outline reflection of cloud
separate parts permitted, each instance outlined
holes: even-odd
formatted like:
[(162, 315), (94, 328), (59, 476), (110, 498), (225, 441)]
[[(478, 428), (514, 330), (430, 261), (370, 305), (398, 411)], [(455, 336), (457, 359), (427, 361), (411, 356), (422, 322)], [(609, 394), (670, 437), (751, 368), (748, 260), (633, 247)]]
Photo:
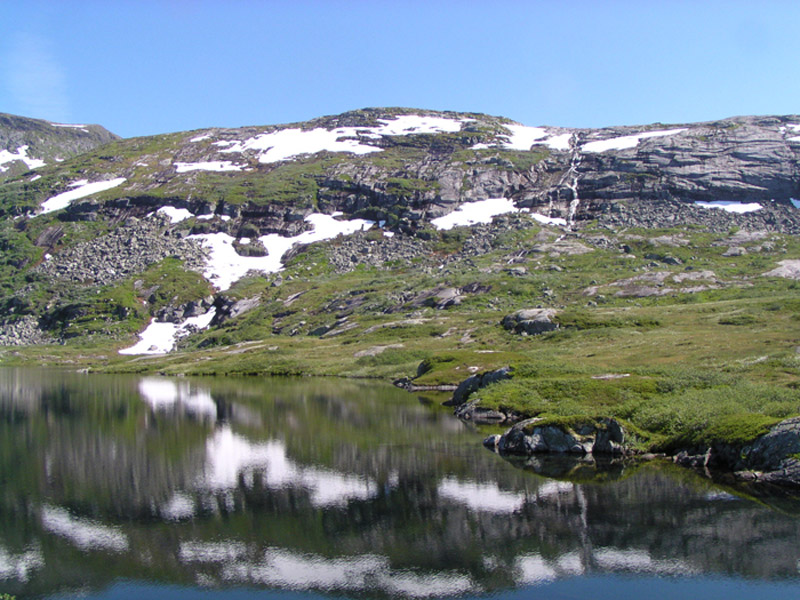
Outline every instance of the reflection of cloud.
[(0, 580), (6, 580), (13, 579), (23, 582), (28, 582), (30, 572), (44, 567), (45, 563), (44, 558), (40, 550), (36, 549), (27, 549), (21, 554), (13, 554), (0, 545)]
[(232, 581), (284, 587), (297, 590), (317, 589), (331, 591), (379, 590), (397, 596), (420, 598), (458, 595), (478, 589), (468, 576), (454, 572), (422, 573), (403, 570), (393, 570), (387, 557), (371, 554), (339, 558), (327, 558), (316, 555), (297, 554), (283, 549), (271, 548), (264, 553), (263, 560), (256, 562), (240, 562), (227, 565), (223, 572), (224, 579)]
[(3, 71), (6, 86), (11, 96), (20, 107), (20, 111), (26, 115), (58, 121), (69, 121), (69, 112), (65, 72), (55, 57), (47, 40), (31, 34), (21, 33), (11, 40), (10, 51), (4, 60)]
[(128, 537), (116, 528), (97, 524), (90, 520), (74, 517), (66, 509), (44, 506), (41, 512), (41, 519), (43, 527), (50, 532), (68, 539), (77, 547), (82, 550), (102, 550), (120, 552), (128, 549)]
[(271, 490), (293, 487), (305, 488), (309, 493), (313, 504), (317, 506), (342, 505), (353, 499), (368, 499), (377, 493), (378, 485), (365, 478), (316, 467), (306, 467), (296, 464), (288, 458), (285, 444), (274, 439), (265, 443), (252, 443), (244, 437), (234, 434), (229, 427), (222, 427), (207, 441), (206, 450), (207, 458), (205, 476), (201, 485), (215, 490), (230, 489), (238, 486), (240, 478), (251, 482), (256, 472), (263, 477), (263, 485)]

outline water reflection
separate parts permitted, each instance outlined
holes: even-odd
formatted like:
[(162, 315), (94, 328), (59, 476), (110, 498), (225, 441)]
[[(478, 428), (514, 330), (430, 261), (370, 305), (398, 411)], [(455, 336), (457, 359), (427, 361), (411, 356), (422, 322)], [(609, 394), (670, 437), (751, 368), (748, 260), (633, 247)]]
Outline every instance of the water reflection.
[[(255, 587), (344, 594), (420, 598), (473, 594), (615, 574), (642, 576), (694, 577), (709, 574), (785, 582), (798, 592), (799, 519), (714, 486), (684, 470), (616, 462), (601, 465), (539, 459), (509, 463), (481, 448), (480, 435), (459, 425), (447, 411), (419, 403), (391, 387), (334, 381), (171, 379), (156, 377), (91, 377), (52, 372), (0, 370), (0, 590), (31, 597), (78, 589), (88, 597), (124, 579), (148, 580), (154, 584), (249, 589)], [(561, 480), (542, 477), (538, 473), (558, 474)], [(159, 588), (159, 596), (169, 596), (169, 588)]]

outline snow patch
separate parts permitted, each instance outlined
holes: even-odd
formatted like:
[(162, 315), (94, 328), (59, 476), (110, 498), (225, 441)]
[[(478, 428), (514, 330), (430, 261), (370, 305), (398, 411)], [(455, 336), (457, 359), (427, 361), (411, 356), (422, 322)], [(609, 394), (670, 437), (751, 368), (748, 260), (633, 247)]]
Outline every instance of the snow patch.
[(790, 198), (790, 201), (792, 205), (796, 208), (800, 208), (800, 200), (798, 200), (794, 198)]
[(733, 201), (711, 201), (707, 202), (697, 201), (694, 204), (699, 207), (713, 209), (720, 209), (729, 212), (742, 214), (759, 210), (763, 208), (761, 204), (757, 203), (745, 203)]
[(156, 211), (156, 213), (164, 214), (169, 218), (171, 223), (174, 224), (193, 217), (193, 213), (187, 209), (170, 206), (163, 206)]
[(245, 168), (246, 165), (239, 165), (235, 164), (231, 161), (208, 161), (204, 162), (196, 162), (192, 163), (182, 162), (178, 162), (174, 163), (177, 173), (182, 173), (199, 170), (204, 171), (224, 172), (225, 171), (239, 171)]
[(33, 169), (46, 165), (45, 161), (27, 156), (28, 145), (18, 146), (16, 153), (13, 153), (7, 150), (0, 151), (0, 172), (4, 172), (8, 170), (8, 167), (4, 167), (3, 165), (10, 162), (19, 161), (24, 162), (29, 169)]
[(563, 218), (555, 217), (548, 217), (544, 215), (537, 213), (530, 213), (531, 217), (538, 222), (550, 225), (567, 226), (567, 220)]
[(145, 355), (166, 354), (173, 349), (177, 340), (190, 334), (193, 328), (202, 329), (207, 328), (216, 313), (216, 308), (212, 308), (206, 313), (196, 317), (191, 317), (179, 324), (152, 321), (144, 331), (139, 334), (140, 341), (132, 347), (119, 350), (119, 354), (126, 355)]
[(75, 128), (82, 129), (87, 127), (87, 125), (83, 124), (72, 124), (54, 123), (50, 123), (51, 126), (63, 128)]
[(203, 134), (189, 140), (190, 143), (195, 143), (209, 139), (213, 137), (209, 134)]
[(642, 139), (675, 135), (687, 130), (687, 128), (679, 128), (677, 129), (651, 131), (592, 142), (586, 143), (581, 148), (583, 152), (591, 152), (596, 153), (611, 150), (621, 150), (635, 148)]
[(233, 247), (234, 237), (224, 233), (200, 234), (189, 236), (190, 239), (199, 239), (209, 251), (209, 257), (207, 261), (204, 276), (214, 284), (219, 291), (226, 291), (236, 281), (252, 270), (267, 273), (279, 271), (283, 266), (281, 260), (284, 254), (295, 244), (307, 244), (334, 238), (339, 235), (348, 235), (363, 229), (368, 229), (374, 224), (370, 221), (360, 219), (340, 221), (335, 218), (339, 214), (329, 215), (314, 213), (304, 219), (314, 228), (293, 237), (284, 237), (277, 234), (269, 234), (258, 238), (267, 250), (267, 256), (240, 256)]
[(374, 127), (341, 127), (331, 130), (320, 128), (305, 130), (298, 128), (288, 128), (258, 135), (243, 141), (220, 141), (213, 144), (224, 148), (221, 153), (239, 153), (250, 150), (259, 152), (258, 161), (265, 164), (287, 160), (305, 154), (311, 154), (323, 151), (352, 153), (358, 155), (382, 151), (379, 147), (363, 143), (362, 139), (378, 139), (382, 136), (390, 136), (455, 132), (460, 130), (463, 120), (417, 115), (401, 115), (393, 119), (378, 119), (381, 125)]
[(512, 200), (504, 198), (491, 198), (489, 199), (466, 203), (462, 204), (454, 211), (446, 215), (432, 220), (431, 222), (438, 230), (448, 230), (458, 226), (467, 226), (482, 223), (490, 223), (493, 217), (499, 215), (512, 212), (518, 212)]
[(505, 125), (503, 126), (511, 132), (507, 142), (502, 145), (507, 149), (528, 151), (534, 143), (547, 136), (548, 133), (546, 129), (539, 127), (530, 127), (522, 125)]
[(74, 200), (89, 196), (104, 191), (114, 188), (125, 182), (127, 178), (117, 178), (115, 179), (90, 183), (84, 179), (69, 186), (75, 188), (57, 195), (50, 198), (42, 203), (38, 214), (45, 214), (65, 208)]

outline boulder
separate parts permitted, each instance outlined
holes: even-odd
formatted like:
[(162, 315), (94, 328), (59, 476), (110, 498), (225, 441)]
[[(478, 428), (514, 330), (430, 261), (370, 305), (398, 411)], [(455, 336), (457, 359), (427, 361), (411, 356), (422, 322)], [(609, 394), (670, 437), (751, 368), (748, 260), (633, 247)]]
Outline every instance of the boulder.
[(532, 418), (517, 423), (498, 438), (495, 445), (498, 452), (505, 454), (529, 455), (543, 453), (585, 455), (602, 455), (621, 456), (628, 453), (625, 443), (625, 432), (619, 422), (612, 418), (588, 419), (584, 422), (579, 422), (572, 426), (561, 424), (546, 424), (542, 418)]
[(504, 328), (520, 334), (537, 335), (558, 329), (560, 325), (552, 320), (557, 311), (553, 309), (541, 308), (527, 309), (519, 310), (504, 317), (502, 323)]
[(513, 370), (511, 367), (507, 366), (496, 370), (482, 373), (477, 373), (462, 381), (457, 387), (451, 399), (444, 404), (451, 406), (457, 406), (464, 403), (472, 393), (493, 383), (511, 378)]

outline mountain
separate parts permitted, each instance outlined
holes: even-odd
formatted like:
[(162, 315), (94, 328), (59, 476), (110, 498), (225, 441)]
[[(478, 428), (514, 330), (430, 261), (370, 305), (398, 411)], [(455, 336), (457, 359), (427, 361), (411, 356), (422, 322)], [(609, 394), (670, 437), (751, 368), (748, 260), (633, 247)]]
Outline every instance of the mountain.
[[(713, 122), (583, 129), (524, 126), (499, 116), (399, 108), (370, 108), (293, 124), (231, 129), (216, 128), (110, 141), (68, 158), (13, 175), (0, 184), (0, 344), (19, 348), (5, 351), (3, 361), (29, 360), (170, 373), (321, 374), (408, 379), (409, 388), (449, 386), (500, 367), (513, 366), (513, 380), (496, 382), (480, 394), (483, 407), (499, 419), (540, 414), (600, 414), (629, 419), (650, 443), (675, 449), (678, 438), (703, 443), (714, 419), (746, 413), (746, 424), (717, 424), (727, 439), (757, 434), (777, 419), (800, 412), (796, 291), (800, 274), (800, 116), (737, 117)], [(37, 122), (42, 130), (102, 136), (94, 127), (55, 127)], [(32, 139), (17, 137), (29, 156), (47, 156)], [(672, 427), (676, 422), (695, 423), (692, 435)]]
[(62, 161), (90, 150), (119, 137), (98, 125), (65, 124), (53, 123), (41, 120), (0, 113), (0, 182), (6, 179), (46, 165)]

